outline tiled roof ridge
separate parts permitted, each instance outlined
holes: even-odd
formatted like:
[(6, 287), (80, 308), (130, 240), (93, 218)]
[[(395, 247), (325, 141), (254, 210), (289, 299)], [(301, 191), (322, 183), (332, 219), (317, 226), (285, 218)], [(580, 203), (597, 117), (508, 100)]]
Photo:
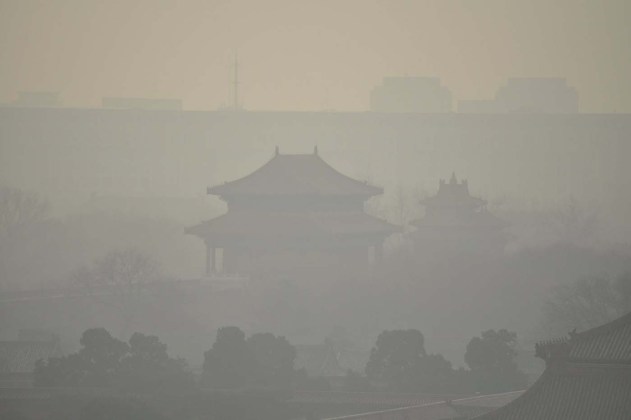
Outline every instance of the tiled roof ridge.
[(562, 337), (544, 340), (536, 343), (535, 346), (535, 356), (547, 361), (548, 360), (564, 358), (565, 359), (570, 354), (572, 336), (569, 337)]
[(366, 181), (362, 182), (340, 172), (329, 164), (316, 153), (294, 154), (280, 154), (277, 149), (276, 153), (266, 162), (261, 166), (249, 174), (237, 179), (212, 186), (207, 188), (207, 193), (215, 195), (231, 195), (231, 193), (225, 191), (225, 188), (235, 186), (247, 180), (255, 178), (271, 164), (275, 161), (281, 159), (309, 158), (315, 160), (320, 164), (324, 165), (328, 170), (332, 171), (335, 175), (370, 190), (370, 193), (362, 193), (358, 195), (364, 195), (368, 194), (373, 195), (377, 195), (383, 193), (383, 188), (368, 184)]
[(231, 181), (226, 181), (221, 184), (218, 184), (207, 188), (207, 193), (210, 194), (219, 195), (219, 193), (213, 193), (212, 190), (221, 187), (240, 182), (252, 177), (256, 175), (261, 171), (269, 164), (280, 156), (277, 152), (272, 158), (267, 160), (265, 163), (255, 170), (248, 174), (240, 178), (235, 179)]
[(604, 364), (575, 362), (568, 362), (559, 369), (558, 367), (553, 368), (549, 367), (542, 373), (535, 383), (520, 396), (507, 404), (488, 413), (474, 417), (472, 420), (488, 420), (509, 418), (513, 418), (510, 414), (521, 408), (522, 406), (530, 404), (532, 400), (536, 400), (541, 397), (541, 390), (549, 381), (553, 381), (557, 378), (566, 376), (575, 377), (585, 374), (606, 374), (608, 378), (610, 373), (625, 376), (631, 374), (631, 366), (629, 365)]
[[(380, 191), (374, 194), (383, 193), (383, 188), (371, 185), (366, 181), (360, 181), (349, 176), (339, 171), (325, 161), (319, 154), (315, 153), (316, 154), (298, 155), (301, 156), (311, 156), (315, 158), (320, 162), (331, 170), (337, 175), (347, 179), (348, 180), (360, 184), (362, 184), (376, 191)], [(294, 155), (278, 155), (281, 156), (296, 156)]]
[[(535, 344), (535, 355), (545, 360), (564, 358), (570, 360), (570, 353), (575, 346), (582, 341), (610, 333), (615, 330), (626, 325), (631, 324), (631, 312), (626, 314), (607, 323), (578, 333), (574, 330), (569, 332), (567, 336), (544, 340), (540, 341)], [(589, 360), (592, 364), (595, 361), (590, 359), (571, 358), (572, 361), (580, 362)], [(605, 359), (600, 362), (606, 364), (612, 361)]]
[(615, 361), (605, 361), (601, 362), (587, 361), (577, 361), (571, 360), (566, 363), (564, 369), (554, 371), (557, 373), (561, 372), (574, 374), (579, 373), (590, 373), (598, 371), (613, 371), (617, 373), (627, 374), (631, 373), (631, 362), (622, 363)]
[(589, 338), (599, 335), (608, 333), (620, 327), (631, 323), (631, 312), (628, 313), (617, 318), (605, 324), (597, 326), (579, 333), (574, 332), (570, 332), (569, 335), (573, 341), (578, 340)]

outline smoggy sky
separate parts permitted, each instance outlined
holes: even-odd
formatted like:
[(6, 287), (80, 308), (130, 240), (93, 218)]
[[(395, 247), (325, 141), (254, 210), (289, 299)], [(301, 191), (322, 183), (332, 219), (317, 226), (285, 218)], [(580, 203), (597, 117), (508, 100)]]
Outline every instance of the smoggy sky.
[(370, 90), (386, 75), (439, 76), (452, 91), (455, 99), (489, 99), (508, 76), (562, 76), (580, 91), (581, 112), (631, 112), (631, 1), (559, 0), (496, 1), (418, 0), (312, 0), (235, 1), (187, 0), (174, 1), (148, 0), (0, 0), (0, 102), (9, 102), (22, 90), (59, 91), (65, 106), (98, 106), (102, 96), (167, 97), (183, 99), (184, 109), (213, 109), (231, 102), (232, 61), (236, 51), (241, 61), (241, 99), (248, 110), (367, 110)]

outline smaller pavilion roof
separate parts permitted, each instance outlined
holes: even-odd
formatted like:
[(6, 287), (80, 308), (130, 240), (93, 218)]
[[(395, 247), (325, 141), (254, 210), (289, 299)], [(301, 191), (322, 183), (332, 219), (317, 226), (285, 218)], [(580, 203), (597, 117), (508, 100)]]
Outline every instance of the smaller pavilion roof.
[(256, 196), (309, 195), (332, 196), (361, 196), (368, 197), (383, 193), (382, 189), (354, 179), (340, 173), (324, 161), (318, 154), (316, 148), (313, 154), (280, 155), (277, 147), (275, 156), (264, 165), (252, 173), (240, 179), (208, 188), (207, 193), (222, 196), (232, 196), (245, 195)]
[(482, 206), (486, 203), (485, 200), (470, 195), (468, 187), (468, 182), (465, 180), (458, 182), (454, 172), (449, 182), (445, 182), (445, 180), (441, 179), (439, 185), (439, 189), (436, 195), (421, 200), (421, 204), (428, 206), (462, 207), (469, 207), (474, 208)]

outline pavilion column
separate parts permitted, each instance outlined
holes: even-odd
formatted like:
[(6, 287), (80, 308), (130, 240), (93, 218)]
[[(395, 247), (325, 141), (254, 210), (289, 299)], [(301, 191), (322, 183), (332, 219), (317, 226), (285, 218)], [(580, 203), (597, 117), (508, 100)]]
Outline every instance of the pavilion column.
[(206, 243), (206, 275), (209, 275), (213, 273), (215, 269), (215, 248), (210, 245), (211, 244)]
[(222, 272), (224, 273), (228, 273), (232, 271), (232, 264), (231, 257), (232, 259), (232, 254), (231, 250), (224, 246), (222, 254)]
[(383, 244), (380, 242), (374, 245), (375, 255), (375, 263), (380, 263), (383, 259)]

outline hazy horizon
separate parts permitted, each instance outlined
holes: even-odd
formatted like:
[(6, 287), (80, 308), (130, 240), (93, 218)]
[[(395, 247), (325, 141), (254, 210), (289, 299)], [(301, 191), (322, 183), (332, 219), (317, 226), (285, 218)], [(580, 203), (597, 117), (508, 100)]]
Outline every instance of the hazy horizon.
[(563, 77), (579, 91), (581, 113), (631, 113), (631, 87), (627, 76), (631, 71), (630, 29), (631, 3), (624, 1), (560, 1), (556, 2), (376, 1), (307, 2), (303, 1), (230, 2), (218, 1), (157, 1), (109, 2), (65, 0), (48, 1), (0, 1), (0, 103), (12, 102), (19, 91), (58, 91), (65, 107), (97, 107), (103, 97), (181, 98), (184, 109), (206, 110), (232, 104), (232, 70), (235, 53), (240, 59), (240, 102), (249, 110), (315, 110), (366, 111), (370, 90), (388, 76), (416, 76), (439, 77), (452, 92), (455, 100), (490, 99), (510, 77)]

